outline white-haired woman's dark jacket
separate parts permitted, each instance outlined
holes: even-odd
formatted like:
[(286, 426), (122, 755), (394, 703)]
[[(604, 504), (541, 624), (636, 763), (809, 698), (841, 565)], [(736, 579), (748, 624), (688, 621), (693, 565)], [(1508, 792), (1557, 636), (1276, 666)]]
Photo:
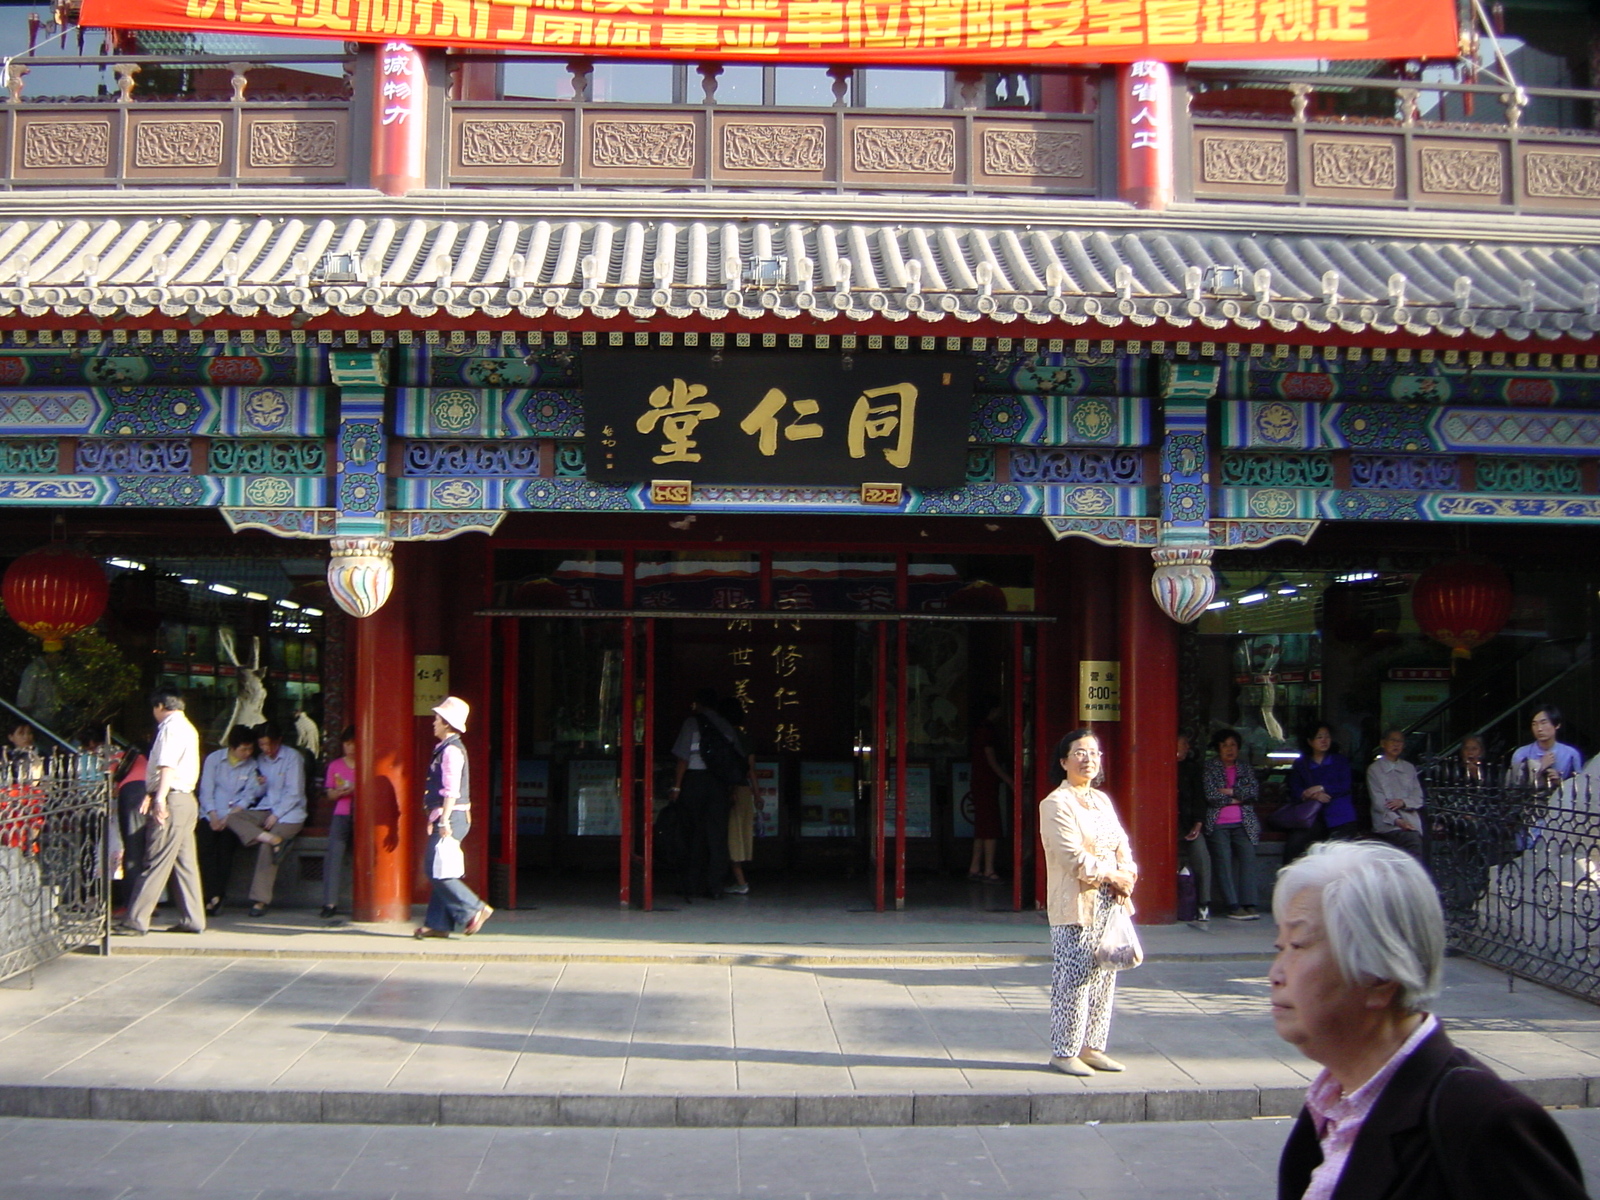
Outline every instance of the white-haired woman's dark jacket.
[[(1362, 1124), (1333, 1193), (1333, 1200), (1586, 1200), (1581, 1167), (1563, 1131), (1544, 1108), (1453, 1043), (1439, 1027), (1400, 1065)], [(1310, 1113), (1303, 1109), (1280, 1158), (1278, 1200), (1300, 1200), (1322, 1158), (1317, 1131)]]

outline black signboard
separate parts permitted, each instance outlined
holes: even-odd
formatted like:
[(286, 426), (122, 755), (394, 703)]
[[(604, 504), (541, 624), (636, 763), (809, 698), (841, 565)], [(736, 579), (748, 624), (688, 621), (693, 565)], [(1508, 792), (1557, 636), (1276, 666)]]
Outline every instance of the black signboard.
[(974, 373), (973, 360), (950, 356), (882, 354), (852, 356), (854, 361), (829, 355), (758, 352), (721, 356), (696, 353), (609, 353), (586, 350), (582, 361), (587, 471), (590, 479), (623, 481), (684, 480), (709, 483), (856, 486), (866, 482), (955, 487), (965, 480)]

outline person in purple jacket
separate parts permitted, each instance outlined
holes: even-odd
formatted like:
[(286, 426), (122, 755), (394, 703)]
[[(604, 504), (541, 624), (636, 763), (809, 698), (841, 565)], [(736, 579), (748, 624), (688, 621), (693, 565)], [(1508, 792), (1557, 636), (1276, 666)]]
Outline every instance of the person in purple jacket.
[(1303, 751), (1291, 768), (1286, 790), (1289, 801), (1316, 800), (1322, 805), (1317, 817), (1309, 828), (1288, 831), (1282, 864), (1289, 865), (1317, 841), (1354, 837), (1358, 831), (1350, 762), (1334, 746), (1331, 727), (1323, 722), (1309, 727), (1302, 739)]

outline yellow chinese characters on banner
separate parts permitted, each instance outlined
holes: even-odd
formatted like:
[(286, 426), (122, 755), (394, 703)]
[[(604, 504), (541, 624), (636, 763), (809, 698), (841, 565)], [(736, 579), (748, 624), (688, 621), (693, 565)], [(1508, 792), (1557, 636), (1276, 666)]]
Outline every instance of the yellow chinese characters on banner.
[(218, 30), (469, 47), (520, 48), (568, 54), (663, 58), (1002, 65), (1197, 59), (1454, 57), (1459, 39), (1453, 0), (136, 0), (83, 0), (83, 25), (141, 29)]

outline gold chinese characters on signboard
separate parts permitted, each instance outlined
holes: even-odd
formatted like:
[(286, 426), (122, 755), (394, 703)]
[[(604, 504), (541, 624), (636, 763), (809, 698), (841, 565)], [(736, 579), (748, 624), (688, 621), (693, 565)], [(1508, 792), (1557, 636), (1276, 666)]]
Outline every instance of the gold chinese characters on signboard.
[[(769, 354), (718, 355), (587, 351), (584, 361), (585, 425), (597, 434), (589, 471), (594, 479), (653, 482), (653, 494), (668, 477), (693, 484), (865, 486), (954, 486), (964, 481), (973, 402), (973, 360), (928, 354), (859, 354), (847, 363), (833, 355)], [(890, 499), (874, 489), (874, 503), (895, 503)]]
[(1000, 65), (1224, 58), (1453, 58), (1457, 51), (1456, 6), (1448, 0), (136, 0), (84, 0), (81, 21), (87, 27), (270, 33), (444, 46), (545, 49), (564, 53), (663, 58)]
[(1080, 662), (1079, 707), (1079, 719), (1084, 722), (1103, 721), (1121, 721), (1121, 702), (1120, 661), (1086, 660)]

